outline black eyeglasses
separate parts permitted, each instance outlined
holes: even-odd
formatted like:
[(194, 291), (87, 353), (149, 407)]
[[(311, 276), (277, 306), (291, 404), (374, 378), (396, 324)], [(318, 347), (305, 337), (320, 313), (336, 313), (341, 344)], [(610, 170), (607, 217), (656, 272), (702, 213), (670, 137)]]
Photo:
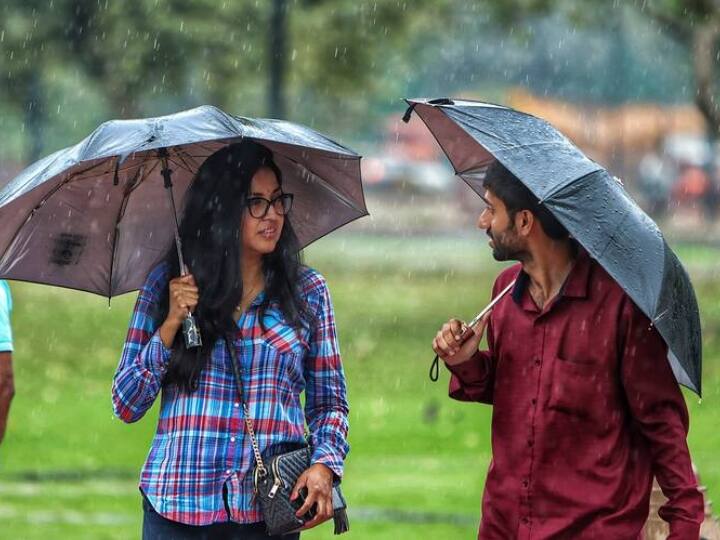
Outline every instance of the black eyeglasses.
[(246, 205), (251, 216), (257, 219), (263, 219), (267, 214), (271, 205), (272, 205), (276, 213), (283, 216), (289, 213), (292, 207), (293, 199), (293, 194), (289, 193), (282, 193), (271, 200), (261, 197), (251, 197), (247, 199)]

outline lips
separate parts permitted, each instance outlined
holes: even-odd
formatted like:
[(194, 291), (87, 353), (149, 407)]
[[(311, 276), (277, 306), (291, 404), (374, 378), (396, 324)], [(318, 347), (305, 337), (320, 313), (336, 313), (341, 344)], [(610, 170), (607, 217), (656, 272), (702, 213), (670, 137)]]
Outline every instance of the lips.
[(277, 235), (278, 229), (274, 227), (269, 227), (267, 228), (259, 231), (259, 235), (266, 239), (271, 239), (275, 237)]

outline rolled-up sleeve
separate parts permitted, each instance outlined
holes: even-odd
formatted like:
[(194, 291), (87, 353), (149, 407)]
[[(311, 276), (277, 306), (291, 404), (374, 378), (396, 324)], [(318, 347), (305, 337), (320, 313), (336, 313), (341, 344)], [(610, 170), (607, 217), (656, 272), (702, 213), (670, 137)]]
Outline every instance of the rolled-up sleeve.
[(698, 489), (696, 476), (693, 471), (686, 438), (689, 425), (689, 416), (684, 399), (667, 359), (667, 347), (661, 336), (633, 303), (629, 299), (623, 310), (623, 320), (625, 339), (622, 362), (622, 382), (632, 415), (641, 431), (648, 442), (653, 462), (653, 471), (663, 492), (669, 501), (659, 509), (659, 516), (670, 524), (670, 539), (698, 538), (701, 524), (704, 518), (704, 506), (702, 494)]
[(157, 328), (159, 324), (150, 316), (151, 310), (157, 302), (162, 288), (168, 282), (163, 267), (159, 267), (148, 275), (148, 280), (139, 293), (132, 316), (120, 361), (113, 380), (112, 391), (113, 410), (116, 416), (125, 422), (134, 422), (140, 419), (152, 405), (160, 391), (164, 374), (172, 352), (163, 344)]
[(318, 276), (310, 302), (315, 308), (316, 319), (314, 323), (309, 346), (309, 351), (304, 364), (306, 387), (305, 412), (313, 451), (312, 462), (326, 464), (338, 477), (343, 475), (344, 460), (349, 450), (349, 445), (347, 441), (349, 408), (347, 400), (346, 383), (337, 339), (334, 313), (328, 289), (324, 280)]

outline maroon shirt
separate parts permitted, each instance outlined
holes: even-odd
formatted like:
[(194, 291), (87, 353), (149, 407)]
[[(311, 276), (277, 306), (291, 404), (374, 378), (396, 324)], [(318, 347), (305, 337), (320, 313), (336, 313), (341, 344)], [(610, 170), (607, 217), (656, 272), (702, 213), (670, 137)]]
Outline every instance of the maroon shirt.
[(494, 283), (494, 295), (518, 277), (514, 290), (494, 307), (487, 332), (489, 350), (477, 353), (472, 359), (451, 368), (450, 397), (493, 404), (492, 433), (493, 458), (487, 474), (478, 539), (555, 539), (560, 538), (637, 539), (648, 516), (653, 474), (669, 500), (660, 510), (660, 516), (670, 523), (671, 539), (697, 539), (703, 516), (703, 499), (694, 476), (686, 440), (689, 419), (685, 402), (667, 360), (667, 346), (648, 320), (603, 268), (582, 250), (560, 294), (541, 312), (527, 291), (529, 279), (519, 264), (505, 270)]

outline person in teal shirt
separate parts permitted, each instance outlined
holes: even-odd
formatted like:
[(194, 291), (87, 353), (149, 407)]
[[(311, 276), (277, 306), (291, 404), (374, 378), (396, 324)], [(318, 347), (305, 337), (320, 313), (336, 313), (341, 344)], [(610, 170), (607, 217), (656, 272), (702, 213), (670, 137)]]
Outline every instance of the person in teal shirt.
[(12, 365), (12, 360), (13, 344), (10, 317), (12, 309), (12, 299), (9, 286), (6, 281), (0, 279), (0, 442), (1, 444), (5, 433), (10, 406), (14, 393), (14, 381)]

